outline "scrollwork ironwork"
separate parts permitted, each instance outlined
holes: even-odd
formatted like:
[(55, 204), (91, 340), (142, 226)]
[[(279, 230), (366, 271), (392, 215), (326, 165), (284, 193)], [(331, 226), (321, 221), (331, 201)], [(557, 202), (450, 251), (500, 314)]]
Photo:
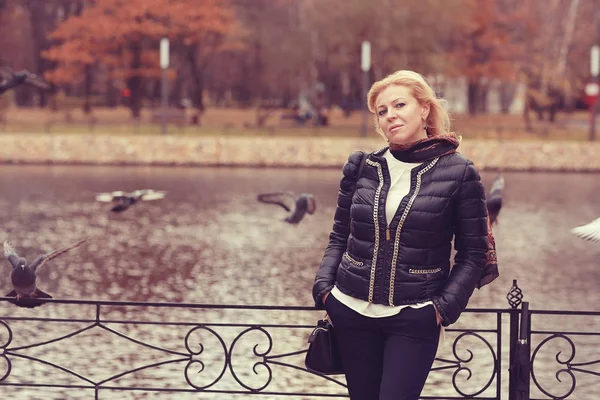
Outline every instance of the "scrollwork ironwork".
[[(229, 357), (228, 356), (226, 344), (219, 334), (209, 327), (203, 326), (197, 326), (190, 330), (187, 334), (184, 340), (185, 346), (189, 354), (189, 361), (184, 370), (184, 375), (187, 382), (190, 386), (198, 390), (204, 390), (216, 384), (223, 376), (226, 371)], [(198, 374), (205, 370), (205, 365), (203, 361), (195, 358), (197, 356), (201, 355), (204, 351), (204, 345), (201, 343), (197, 343), (199, 347), (199, 351), (192, 350), (190, 343), (190, 339), (193, 334), (201, 330), (208, 332), (217, 338), (222, 347), (223, 353), (223, 366), (217, 378), (210, 383), (202, 386), (194, 384), (190, 376), (190, 370), (193, 365), (200, 364), (201, 368), (197, 373)]]
[[(452, 383), (455, 390), (462, 396), (470, 398), (480, 395), (491, 386), (497, 373), (496, 368), (497, 362), (496, 353), (487, 339), (474, 332), (468, 331), (459, 335), (454, 341), (452, 349), (454, 357), (457, 359), (457, 367), (453, 374)], [(473, 361), (474, 353), (469, 349), (465, 349), (468, 353), (467, 358), (462, 358), (458, 353), (457, 345), (464, 337), (473, 337), (478, 339), (484, 343), (489, 350), (493, 359), (493, 363), (492, 374), (486, 384), (478, 391), (471, 393), (466, 393), (460, 389), (457, 382), (458, 376), (461, 372), (466, 371), (468, 374), (466, 378), (467, 382), (472, 376), (472, 372), (470, 368), (463, 365)]]
[[(181, 321), (170, 318), (168, 322), (143, 318), (139, 321), (129, 318), (108, 318), (103, 305), (123, 307), (148, 307), (168, 309), (205, 308), (259, 310), (294, 311), (316, 313), (313, 307), (287, 307), (160, 304), (143, 304), (124, 302), (105, 302), (60, 300), (59, 302), (73, 305), (96, 304), (95, 313), (87, 318), (2, 317), (0, 321), (0, 355), (8, 364), (7, 371), (0, 381), (0, 385), (28, 387), (28, 382), (7, 382), (7, 377), (14, 372), (17, 357), (29, 363), (40, 363), (55, 368), (57, 374), (67, 373), (81, 381), (74, 383), (52, 383), (52, 387), (87, 389), (95, 391), (97, 396), (104, 391), (198, 392), (272, 395), (280, 397), (294, 395), (314, 397), (347, 397), (346, 386), (343, 377), (321, 375), (307, 370), (301, 361), (308, 345), (304, 339), (299, 346), (279, 346), (275, 341), (281, 333), (310, 333), (312, 325), (238, 323)], [(46, 360), (28, 355), (27, 350), (66, 342), (69, 339), (92, 330), (123, 339), (151, 353), (151, 360), (140, 365), (121, 366), (114, 369), (109, 377), (83, 376), (77, 368), (69, 369)], [(479, 309), (477, 313), (492, 313), (498, 316), (496, 330), (481, 330), (449, 329), (459, 334), (452, 345), (453, 361), (437, 359), (446, 365), (432, 370), (450, 370), (456, 397), (443, 398), (475, 398), (487, 390), (497, 376), (497, 351), (480, 332), (500, 335), (500, 317), (506, 310)], [(15, 327), (8, 327), (14, 320), (26, 323), (30, 321), (67, 325), (68, 333), (54, 337), (40, 336), (38, 342), (15, 346), (13, 338)], [(171, 350), (167, 345), (149, 343), (148, 339), (156, 336), (137, 335), (139, 326), (168, 327), (184, 327), (183, 347), (178, 336), (177, 348)], [(307, 380), (306, 392), (294, 393), (291, 388), (275, 389), (281, 382), (275, 382), (282, 370), (282, 376), (292, 373), (305, 374), (315, 380)], [(147, 377), (162, 373), (160, 367), (169, 364), (176, 367), (165, 369), (176, 382), (165, 384)], [(486, 371), (475, 370), (473, 366), (480, 361), (486, 362), (488, 350), (495, 365), (489, 379)], [(477, 375), (476, 389), (472, 393), (464, 382), (471, 379), (474, 372), (483, 376), (480, 381)], [(134, 327), (125, 334), (112, 328), (117, 326)], [(312, 385), (320, 380), (328, 385), (321, 390)], [(147, 369), (149, 374), (134, 374)], [(115, 383), (127, 375), (130, 379)], [(143, 383), (131, 383), (142, 377)], [(467, 337), (474, 338), (476, 342), (468, 342)], [(446, 388), (450, 394), (451, 387), (449, 381)], [(484, 349), (478, 347), (482, 341)], [(40, 350), (37, 354), (48, 354)]]
[[(267, 361), (266, 357), (272, 349), (273, 345), (273, 341), (271, 335), (263, 328), (259, 326), (252, 326), (238, 334), (231, 344), (229, 351), (229, 358), (228, 356), (230, 370), (235, 380), (243, 387), (252, 392), (260, 392), (268, 386), (272, 380), (272, 370)], [(255, 362), (252, 369), (255, 374), (258, 375), (257, 368), (260, 365), (264, 367), (268, 374), (266, 382), (261, 387), (254, 388), (246, 384), (240, 379), (236, 373), (232, 362), (232, 358), (234, 353), (234, 349), (239, 340), (250, 332), (260, 332), (268, 339), (268, 345), (266, 350), (262, 352), (258, 350), (260, 343), (254, 344), (253, 351), (254, 356), (262, 358), (262, 360)]]
[[(546, 395), (554, 399), (564, 399), (570, 396), (575, 391), (577, 379), (571, 369), (571, 363), (574, 359), (576, 352), (575, 344), (570, 338), (562, 334), (558, 333), (546, 338), (540, 342), (533, 352), (531, 360), (531, 376), (534, 383), (539, 390)], [(564, 382), (560, 378), (561, 375), (565, 374), (570, 377), (571, 385), (565, 395), (561, 396), (551, 393), (542, 387), (535, 374), (535, 360), (541, 348), (554, 339), (561, 339), (567, 342), (570, 348), (570, 356), (568, 356), (566, 360), (561, 360), (560, 358), (562, 351), (558, 352), (555, 357), (557, 363), (567, 367), (558, 369), (555, 374), (555, 378), (560, 383)]]
[[(6, 354), (6, 350), (12, 341), (13, 336), (12, 331), (10, 327), (7, 323), (0, 319), (0, 326), (6, 329), (6, 333), (7, 339), (0, 342), (0, 358), (2, 358), (6, 364), (6, 371), (2, 377), (0, 377), (0, 382), (2, 382), (10, 375), (12, 368), (12, 364), (10, 360)], [(0, 334), (0, 338), (4, 338), (5, 334)]]

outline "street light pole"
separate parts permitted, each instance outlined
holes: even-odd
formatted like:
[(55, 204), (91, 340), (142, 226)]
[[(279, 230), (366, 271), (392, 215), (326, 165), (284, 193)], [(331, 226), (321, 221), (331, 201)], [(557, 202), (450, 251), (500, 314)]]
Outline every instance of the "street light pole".
[(366, 138), (368, 130), (368, 109), (366, 103), (366, 100), (369, 82), (369, 71), (371, 67), (371, 47), (369, 41), (363, 41), (361, 48), (361, 69), (363, 72), (363, 80), (362, 89), (363, 96), (361, 104), (365, 104), (362, 108), (363, 110), (363, 121), (361, 129), (361, 136)]
[(161, 78), (161, 134), (167, 134), (166, 124), (167, 120), (168, 104), (168, 87), (167, 70), (169, 66), (169, 42), (168, 38), (162, 38), (160, 42), (160, 56)]

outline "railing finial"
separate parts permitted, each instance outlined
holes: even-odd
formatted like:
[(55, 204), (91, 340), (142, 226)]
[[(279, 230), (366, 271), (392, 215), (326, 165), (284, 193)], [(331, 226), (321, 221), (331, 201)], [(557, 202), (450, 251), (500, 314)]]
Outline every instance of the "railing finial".
[(510, 306), (514, 309), (518, 307), (522, 303), (523, 295), (522, 290), (518, 287), (516, 278), (515, 280), (514, 278), (513, 283), (513, 284), (507, 295), (507, 299)]

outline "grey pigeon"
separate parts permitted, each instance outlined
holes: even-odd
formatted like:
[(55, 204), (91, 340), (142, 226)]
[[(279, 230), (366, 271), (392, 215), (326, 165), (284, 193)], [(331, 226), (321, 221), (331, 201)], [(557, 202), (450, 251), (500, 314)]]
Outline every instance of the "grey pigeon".
[(589, 223), (572, 229), (571, 228), (571, 232), (576, 236), (589, 241), (596, 242), (600, 242), (600, 218), (599, 218)]
[(14, 72), (10, 67), (2, 67), (0, 70), (0, 94), (21, 84), (25, 83), (38, 88), (47, 90), (51, 87), (46, 81), (37, 75), (25, 70)]
[(490, 219), (490, 224), (497, 223), (498, 216), (500, 211), (502, 207), (502, 198), (504, 186), (504, 177), (500, 174), (493, 182), (488, 195), (486, 203), (489, 217)]
[(275, 204), (280, 206), (290, 213), (283, 221), (293, 224), (299, 223), (304, 217), (306, 213), (313, 214), (316, 209), (316, 199), (312, 194), (304, 193), (297, 196), (292, 192), (288, 191), (283, 192), (278, 192), (259, 194), (258, 196), (258, 200), (264, 203)]
[(37, 270), (47, 262), (80, 245), (88, 239), (84, 238), (71, 246), (59, 249), (39, 256), (29, 265), (25, 258), (19, 256), (12, 245), (9, 241), (4, 241), (4, 253), (11, 265), (12, 269), (10, 276), (13, 287), (13, 290), (6, 295), (6, 297), (15, 297), (15, 304), (23, 307), (32, 308), (36, 307), (44, 303), (43, 299), (53, 298), (52, 296), (37, 288), (36, 279), (37, 281)]
[(112, 202), (116, 204), (109, 210), (113, 212), (122, 212), (126, 210), (134, 204), (140, 201), (148, 201), (162, 199), (166, 196), (166, 192), (162, 191), (157, 191), (149, 189), (142, 189), (129, 193), (121, 191), (116, 191), (108, 193), (100, 193), (95, 196), (96, 201), (105, 202)]

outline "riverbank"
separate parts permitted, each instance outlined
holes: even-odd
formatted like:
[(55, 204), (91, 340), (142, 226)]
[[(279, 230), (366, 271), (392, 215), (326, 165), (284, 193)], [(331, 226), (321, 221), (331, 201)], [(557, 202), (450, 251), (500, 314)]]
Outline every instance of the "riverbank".
[[(381, 148), (386, 144), (379, 138), (332, 138), (322, 137), (312, 138), (274, 137), (218, 137), (135, 135), (121, 136), (90, 134), (73, 135), (47, 134), (21, 134), (5, 133), (0, 136), (0, 163), (36, 164), (163, 165), (198, 166), (283, 167), (298, 167), (339, 168), (346, 160), (349, 153), (356, 150), (373, 151)], [(600, 171), (600, 142), (489, 140), (465, 140), (458, 149), (481, 169), (497, 169), (527, 171)]]

